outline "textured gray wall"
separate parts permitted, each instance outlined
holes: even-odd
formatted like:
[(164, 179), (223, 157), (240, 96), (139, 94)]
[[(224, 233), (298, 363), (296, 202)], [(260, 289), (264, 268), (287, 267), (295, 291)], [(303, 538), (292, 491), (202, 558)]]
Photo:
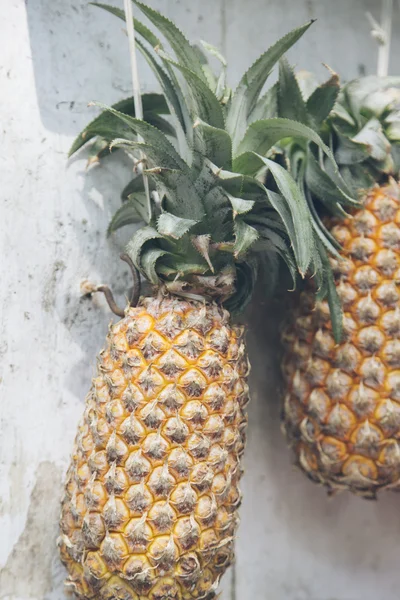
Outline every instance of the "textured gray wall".
[[(55, 548), (60, 487), (97, 354), (102, 345), (110, 315), (101, 298), (90, 301), (80, 297), (79, 286), (82, 278), (109, 282), (122, 295), (127, 285), (126, 274), (116, 257), (124, 239), (105, 240), (104, 234), (111, 212), (118, 204), (118, 192), (129, 177), (129, 165), (112, 159), (86, 174), (83, 158), (66, 165), (66, 153), (71, 141), (90, 116), (87, 100), (115, 101), (130, 92), (127, 44), (120, 22), (80, 0), (0, 0), (0, 19), (3, 45), (0, 58), (1, 158), (0, 276), (1, 312), (0, 335), (0, 486), (0, 600), (61, 600), (63, 574)], [(279, 379), (275, 353), (277, 334), (268, 316), (274, 309), (258, 300), (250, 318), (249, 346), (253, 365), (249, 436), (243, 483), (244, 498), (235, 567), (224, 579), (223, 599), (310, 600), (398, 600), (400, 580), (397, 557), (400, 537), (399, 500), (395, 494), (386, 494), (376, 504), (345, 495), (331, 499), (293, 469), (279, 430)], [(379, 12), (377, 0), (155, 0), (149, 3), (175, 19), (191, 39), (203, 38), (221, 47), (231, 63), (230, 73), (232, 84), (255, 57), (287, 30), (313, 17), (319, 18), (289, 57), (298, 65), (325, 74), (320, 62), (325, 62), (348, 78), (375, 70), (376, 48), (370, 37), (364, 11)], [(399, 53), (400, 10), (396, 7), (391, 67)], [(146, 67), (140, 63), (144, 91), (155, 89), (154, 81)]]

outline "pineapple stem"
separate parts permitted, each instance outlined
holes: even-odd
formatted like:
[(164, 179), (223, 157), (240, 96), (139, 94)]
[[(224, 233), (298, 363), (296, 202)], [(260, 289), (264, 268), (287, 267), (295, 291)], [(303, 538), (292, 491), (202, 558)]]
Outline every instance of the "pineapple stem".
[[(129, 255), (125, 254), (121, 254), (120, 258), (128, 264), (132, 273), (133, 283), (132, 293), (129, 302), (129, 306), (133, 307), (137, 305), (140, 295), (140, 276), (138, 271), (134, 265)], [(117, 303), (116, 303), (112, 292), (109, 286), (102, 284), (95, 289), (96, 292), (101, 292), (103, 293), (110, 308), (112, 312), (118, 316), (123, 317), (125, 316), (125, 310), (118, 307)]]
[[(137, 62), (137, 58), (135, 38), (135, 28), (133, 16), (132, 0), (124, 0), (125, 15), (129, 46), (133, 93), (135, 112), (136, 118), (143, 120), (143, 109), (140, 85)], [(151, 219), (151, 202), (148, 178), (143, 167), (143, 161), (145, 158), (144, 152), (140, 152), (140, 157), (141, 161), (139, 166), (143, 179), (147, 205), (148, 218)], [(138, 136), (138, 140), (143, 142), (142, 136)]]

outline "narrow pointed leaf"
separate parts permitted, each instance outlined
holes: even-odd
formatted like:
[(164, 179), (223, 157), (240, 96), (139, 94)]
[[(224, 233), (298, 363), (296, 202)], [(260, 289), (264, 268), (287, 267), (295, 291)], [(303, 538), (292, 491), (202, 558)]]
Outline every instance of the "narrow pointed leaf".
[[(144, 192), (145, 189), (142, 175), (138, 174), (127, 184), (121, 193), (121, 200), (126, 201), (130, 195), (139, 192)], [(154, 183), (151, 179), (149, 182), (149, 187), (150, 191), (154, 191), (155, 187)]]
[[(159, 41), (157, 37), (152, 33), (150, 29), (145, 26), (139, 21), (136, 19), (134, 19), (135, 30), (147, 40), (153, 48), (158, 45)], [(124, 10), (118, 8), (107, 4), (96, 2), (89, 3), (93, 6), (98, 7), (110, 13), (119, 18), (126, 23), (126, 19)]]
[(150, 226), (147, 226), (140, 229), (135, 233), (133, 237), (127, 245), (127, 252), (136, 267), (141, 271), (141, 255), (143, 251), (143, 247), (148, 241), (162, 238), (162, 236), (157, 230)]
[(352, 142), (359, 142), (367, 146), (370, 156), (374, 159), (380, 161), (384, 161), (390, 152), (391, 147), (389, 142), (382, 131), (382, 127), (378, 119), (374, 118), (369, 120), (357, 135), (353, 137)]
[[(137, 150), (146, 155), (146, 162), (148, 167), (145, 172), (151, 173), (157, 169), (159, 169), (160, 173), (171, 171), (176, 171), (182, 173), (182, 172), (178, 167), (175, 161), (175, 157), (170, 155), (165, 149), (157, 145), (144, 142), (132, 141), (130, 140), (117, 138), (111, 143), (110, 147), (113, 148), (115, 147), (124, 148), (132, 151)], [(165, 165), (159, 168), (159, 164)]]
[(110, 153), (109, 146), (110, 141), (98, 135), (95, 140), (91, 145), (88, 154), (88, 160), (87, 165), (88, 167), (93, 164), (98, 163), (101, 157), (106, 155)]
[(370, 156), (368, 145), (359, 140), (349, 139), (346, 135), (342, 135), (338, 129), (336, 128), (338, 139), (338, 143), (335, 152), (335, 158), (338, 165), (356, 165), (365, 161)]
[(140, 41), (136, 40), (137, 45), (149, 65), (157, 78), (163, 91), (171, 113), (175, 115), (184, 132), (186, 132), (189, 120), (190, 120), (187, 107), (180, 90), (179, 86), (175, 85), (155, 59), (154, 57)]
[(137, 213), (140, 217), (145, 223), (149, 223), (152, 217), (152, 214), (149, 215), (149, 208), (146, 193), (144, 192), (137, 192), (128, 196), (128, 201), (134, 204)]
[[(100, 136), (109, 141), (117, 137), (124, 137), (128, 129), (122, 122), (107, 110), (105, 110), (88, 124), (84, 129), (77, 137), (70, 148), (68, 156), (71, 156), (90, 140), (94, 137)], [(149, 121), (158, 114), (165, 114), (169, 112), (166, 102), (161, 94), (143, 94), (142, 98), (144, 115), (144, 119)], [(122, 100), (113, 105), (111, 108), (121, 113), (133, 116), (135, 115), (133, 98), (131, 97)]]
[(255, 121), (266, 119), (274, 118), (278, 117), (278, 104), (279, 82), (276, 82), (258, 101), (254, 108), (250, 114), (248, 120), (249, 124)]
[(281, 57), (305, 32), (311, 25), (312, 21), (286, 34), (257, 59), (255, 63), (249, 68), (240, 81), (233, 95), (229, 108), (227, 120), (227, 129), (232, 137), (234, 152), (245, 132), (249, 116), (253, 109), (259, 97), (263, 87), (272, 69), (276, 63)]
[[(309, 152), (306, 162), (306, 166), (305, 179), (310, 191), (326, 205), (333, 205), (333, 209), (337, 205), (345, 205), (349, 206), (360, 207), (360, 204), (336, 185), (336, 184), (322, 168), (321, 168), (311, 152)], [(343, 211), (341, 211), (342, 217), (343, 215)]]
[(155, 127), (154, 127), (142, 120), (134, 118), (119, 112), (112, 108), (100, 103), (95, 104), (110, 112), (117, 117), (123, 122), (135, 133), (143, 138), (144, 142), (155, 147), (164, 155), (169, 156), (170, 161), (174, 163), (175, 167), (184, 170), (188, 170), (188, 165), (183, 160), (165, 135)]
[(248, 224), (242, 219), (238, 218), (235, 222), (234, 229), (235, 233), (235, 237), (234, 252), (236, 257), (243, 256), (256, 241), (258, 239), (259, 235), (256, 229)]
[(320, 242), (318, 242), (319, 246), (319, 252), (324, 270), (324, 274), (327, 288), (327, 298), (329, 306), (334, 336), (336, 343), (340, 343), (342, 341), (343, 333), (343, 311), (341, 302), (338, 294), (329, 260), (325, 250)]
[(231, 139), (226, 130), (213, 127), (199, 118), (195, 123), (194, 127), (200, 130), (201, 134), (201, 142), (203, 146), (201, 150), (204, 156), (208, 158), (215, 165), (220, 168), (230, 170), (232, 167), (232, 150)]
[(240, 143), (237, 154), (237, 158), (234, 159), (234, 171), (241, 154), (247, 151), (251, 151), (264, 155), (279, 141), (286, 138), (301, 138), (316, 143), (330, 159), (336, 168), (335, 161), (331, 151), (322, 140), (318, 134), (309, 127), (301, 123), (288, 119), (280, 118), (257, 121), (249, 125), (244, 137)]
[(173, 60), (163, 51), (159, 49), (158, 54), (165, 60), (181, 71), (188, 85), (194, 102), (195, 116), (210, 125), (217, 128), (224, 129), (225, 127), (224, 117), (221, 105), (214, 93), (204, 81), (194, 72), (189, 69), (185, 66)]
[(157, 261), (162, 257), (169, 253), (168, 252), (159, 248), (153, 248), (155, 247), (144, 250), (141, 256), (141, 260), (142, 272), (148, 279), (152, 284), (156, 285), (160, 283), (159, 277), (157, 273)]
[(168, 41), (182, 65), (193, 72), (206, 84), (206, 79), (202, 69), (202, 66), (195, 49), (191, 45), (183, 34), (174, 23), (157, 11), (142, 3), (134, 0), (135, 3)]
[[(306, 273), (315, 249), (313, 239), (312, 226), (309, 209), (305, 198), (292, 176), (282, 167), (269, 159), (263, 158), (264, 162), (269, 169), (281, 194), (287, 206), (286, 214), (279, 210), (278, 199), (273, 193), (267, 193), (270, 200), (275, 199), (275, 207), (288, 229), (290, 239), (296, 258), (299, 270), (302, 275)], [(287, 212), (290, 212), (291, 222), (288, 220)]]
[[(171, 112), (176, 115), (184, 131), (187, 131), (188, 126), (187, 111), (184, 99), (178, 84), (171, 69), (167, 65), (168, 76), (163, 70), (146, 47), (137, 38), (136, 42), (138, 47), (155, 74), (164, 92), (166, 100), (170, 106)], [(137, 19), (134, 19), (135, 30), (144, 40), (148, 42), (153, 49), (157, 47), (162, 48), (161, 40), (149, 29)], [(100, 3), (92, 3), (94, 7), (95, 5), (107, 11), (116, 16), (125, 22), (125, 15), (124, 11), (118, 8)]]
[(303, 98), (296, 78), (294, 72), (285, 57), (280, 59), (279, 66), (279, 93), (278, 97), (279, 105), (279, 115), (284, 118), (290, 119), (309, 125), (309, 120), (306, 108), (306, 105)]
[(136, 205), (134, 201), (127, 201), (117, 210), (112, 219), (108, 227), (107, 235), (110, 235), (117, 230), (127, 225), (138, 223), (143, 221), (142, 217), (137, 213)]
[(253, 209), (255, 202), (250, 200), (246, 200), (232, 196), (232, 195), (228, 194), (229, 200), (232, 206), (233, 211), (238, 215), (246, 214)]
[(219, 60), (225, 68), (227, 66), (227, 62), (225, 58), (217, 48), (211, 44), (203, 40), (200, 40), (202, 45), (206, 51)]
[(159, 216), (157, 224), (157, 228), (158, 232), (164, 236), (168, 236), (178, 240), (194, 226), (199, 222), (191, 219), (180, 218), (170, 213), (164, 212)]
[(335, 105), (340, 89), (340, 84), (338, 75), (336, 73), (332, 73), (330, 79), (315, 89), (307, 101), (306, 106), (307, 113), (309, 114), (315, 127), (320, 127), (321, 125), (329, 115)]

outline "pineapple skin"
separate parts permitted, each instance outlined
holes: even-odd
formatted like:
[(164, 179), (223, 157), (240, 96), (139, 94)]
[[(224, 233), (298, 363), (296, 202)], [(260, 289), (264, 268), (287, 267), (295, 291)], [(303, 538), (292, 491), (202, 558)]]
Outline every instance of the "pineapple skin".
[(342, 246), (342, 260), (331, 259), (338, 293), (343, 304), (344, 332), (342, 343), (335, 345), (326, 301), (315, 304), (313, 289), (302, 292), (288, 318), (282, 336), (284, 350), (283, 367), (285, 394), (283, 409), (283, 429), (293, 450), (296, 464), (314, 481), (324, 485), (330, 493), (345, 489), (367, 498), (375, 498), (378, 490), (385, 488), (400, 488), (400, 293), (400, 185), (394, 181), (387, 185), (374, 187), (363, 198), (364, 208), (343, 221), (332, 219), (326, 224)]
[(241, 474), (240, 459), (244, 448), (247, 419), (245, 407), (249, 399), (247, 380), (249, 365), (243, 338), (243, 327), (229, 325), (229, 313), (216, 305), (165, 297), (142, 299), (138, 307), (127, 309), (125, 318), (110, 326), (106, 349), (98, 356), (97, 374), (87, 397), (83, 419), (79, 427), (67, 478), (61, 516), (60, 554), (69, 574), (67, 585), (79, 598), (146, 600), (212, 598), (220, 577), (232, 562), (234, 539), (238, 521), (237, 511), (241, 498), (238, 485)]

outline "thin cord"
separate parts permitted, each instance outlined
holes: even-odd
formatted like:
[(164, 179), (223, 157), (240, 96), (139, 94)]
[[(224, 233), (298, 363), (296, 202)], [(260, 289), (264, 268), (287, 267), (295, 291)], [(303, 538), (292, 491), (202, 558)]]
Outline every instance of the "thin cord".
[[(124, 0), (124, 6), (129, 45), (131, 69), (135, 115), (137, 119), (143, 120), (143, 110), (140, 86), (138, 71), (135, 37), (135, 30), (132, 6), (132, 0)], [(143, 169), (143, 163), (142, 161), (139, 167), (142, 173), (148, 211), (149, 220), (151, 216), (151, 203), (148, 178)], [(141, 161), (145, 160), (145, 154), (140, 151), (140, 157)], [(138, 141), (143, 141), (142, 137), (138, 135)]]
[(381, 22), (381, 26), (384, 36), (383, 43), (379, 45), (378, 56), (378, 61), (377, 72), (378, 76), (388, 76), (390, 53), (391, 37), (393, 8), (393, 0), (383, 0), (382, 5)]

